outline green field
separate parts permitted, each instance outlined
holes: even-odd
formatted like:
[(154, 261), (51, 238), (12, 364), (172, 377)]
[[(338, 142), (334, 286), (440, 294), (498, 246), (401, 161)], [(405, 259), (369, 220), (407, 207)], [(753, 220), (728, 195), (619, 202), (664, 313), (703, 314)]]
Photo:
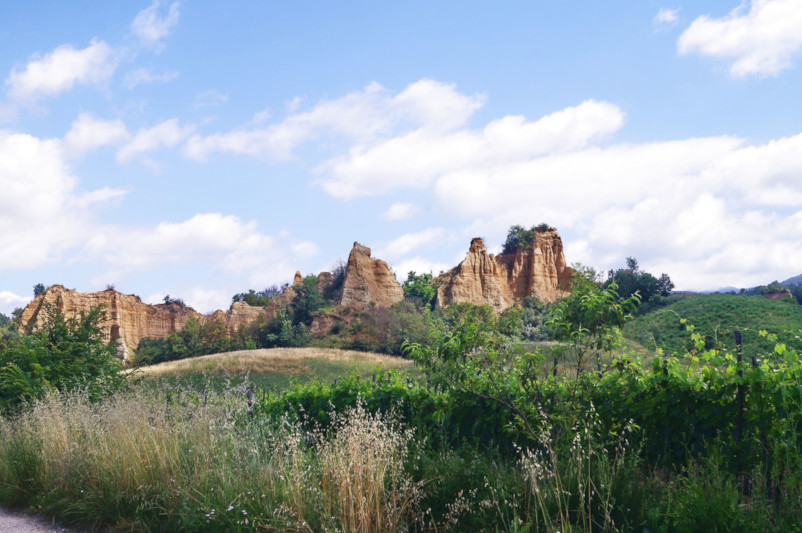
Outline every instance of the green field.
[(373, 353), (321, 348), (273, 348), (230, 352), (202, 356), (141, 367), (134, 371), (140, 379), (167, 382), (180, 387), (189, 387), (196, 390), (207, 388), (223, 390), (242, 383), (247, 380), (259, 389), (269, 392), (281, 391), (296, 383), (304, 383), (315, 380), (330, 381), (356, 373), (364, 377), (391, 369), (401, 370), (414, 379), (420, 376), (412, 361), (399, 357)]
[[(706, 349), (723, 345), (731, 348), (735, 347), (734, 330), (741, 330), (743, 337), (744, 356), (772, 353), (775, 344), (759, 334), (762, 329), (777, 335), (778, 341), (799, 350), (802, 346), (802, 307), (794, 301), (773, 301), (763, 297), (726, 294), (706, 295), (681, 295), (668, 305), (651, 310), (630, 321), (624, 329), (624, 335), (650, 349), (661, 348), (668, 354), (685, 352), (692, 349), (691, 332), (686, 325), (693, 325), (705, 340)], [(680, 319), (686, 320), (684, 325)]]

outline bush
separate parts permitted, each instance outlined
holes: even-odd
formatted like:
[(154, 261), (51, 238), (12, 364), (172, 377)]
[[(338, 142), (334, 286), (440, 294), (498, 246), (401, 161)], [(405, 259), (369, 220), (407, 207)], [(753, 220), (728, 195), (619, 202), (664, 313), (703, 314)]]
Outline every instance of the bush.
[(542, 223), (527, 229), (519, 225), (514, 225), (509, 228), (506, 240), (503, 246), (503, 253), (508, 254), (515, 253), (520, 250), (525, 250), (531, 248), (536, 240), (538, 233), (550, 231), (555, 231), (555, 228), (545, 223)]
[(97, 307), (74, 318), (66, 318), (56, 305), (45, 302), (40, 312), (43, 317), (40, 324), (26, 332), (6, 331), (0, 338), (0, 408), (4, 410), (18, 406), (24, 401), (40, 398), (50, 391), (65, 391), (78, 388), (87, 389), (94, 398), (119, 388), (125, 380), (119, 373), (120, 366), (115, 347), (106, 340), (100, 326), (106, 318), (103, 307)]
[(267, 305), (273, 297), (282, 292), (283, 288), (279, 288), (277, 284), (260, 291), (255, 291), (254, 289), (250, 289), (247, 293), (237, 293), (232, 298), (232, 302), (244, 302), (252, 306), (259, 307), (263, 307)]

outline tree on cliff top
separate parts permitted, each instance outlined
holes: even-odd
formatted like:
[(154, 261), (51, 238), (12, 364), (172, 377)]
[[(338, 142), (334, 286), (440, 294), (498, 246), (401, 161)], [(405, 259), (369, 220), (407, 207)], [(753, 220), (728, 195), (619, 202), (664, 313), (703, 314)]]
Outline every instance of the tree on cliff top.
[(514, 253), (520, 249), (524, 250), (532, 247), (536, 239), (536, 234), (548, 231), (553, 231), (556, 229), (546, 223), (542, 223), (527, 229), (519, 225), (512, 225), (508, 231), (506, 240), (503, 246), (503, 253), (506, 254)]

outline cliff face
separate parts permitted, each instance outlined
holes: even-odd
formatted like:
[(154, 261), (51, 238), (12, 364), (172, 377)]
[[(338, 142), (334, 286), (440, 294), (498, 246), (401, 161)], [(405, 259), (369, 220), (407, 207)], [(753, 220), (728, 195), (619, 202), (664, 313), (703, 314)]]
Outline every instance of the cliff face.
[(190, 308), (174, 304), (165, 304), (151, 305), (143, 303), (138, 296), (122, 294), (112, 289), (91, 293), (84, 293), (68, 289), (60, 285), (53, 285), (28, 304), (21, 315), (21, 324), (25, 327), (32, 327), (38, 323), (43, 302), (47, 302), (57, 307), (69, 319), (100, 305), (105, 306), (106, 320), (101, 324), (106, 338), (118, 344), (118, 352), (123, 359), (128, 359), (130, 348), (135, 348), (143, 337), (163, 338), (182, 329), (190, 317), (200, 318), (204, 316)]
[(561, 238), (556, 231), (538, 232), (536, 240), (531, 248), (511, 254), (502, 254), (495, 256), (489, 254), (481, 238), (474, 238), (465, 259), (456, 267), (441, 275), (437, 292), (437, 306), (465, 302), (490, 305), (498, 313), (529, 296), (534, 296), (544, 302), (552, 302), (567, 295), (573, 270), (566, 265)]
[(377, 307), (387, 307), (404, 299), (403, 289), (391, 272), (387, 263), (381, 260), (371, 258), (371, 250), (355, 241), (347, 263), (341, 305), (356, 311), (364, 311), (370, 307), (370, 302), (374, 302)]

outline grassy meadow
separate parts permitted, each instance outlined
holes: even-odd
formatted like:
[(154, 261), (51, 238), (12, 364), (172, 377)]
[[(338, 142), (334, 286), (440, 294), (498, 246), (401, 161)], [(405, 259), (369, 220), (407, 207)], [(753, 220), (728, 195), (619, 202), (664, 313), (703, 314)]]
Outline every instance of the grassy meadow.
[(711, 294), (707, 295), (676, 295), (668, 298), (668, 305), (652, 308), (629, 321), (624, 329), (624, 335), (651, 350), (660, 348), (667, 353), (682, 353), (694, 347), (687, 325), (693, 325), (696, 331), (702, 335), (707, 349), (720, 347), (735, 348), (734, 330), (742, 331), (744, 355), (748, 357), (762, 353), (772, 353), (774, 343), (759, 334), (762, 329), (777, 334), (777, 339), (798, 351), (802, 349), (802, 307), (790, 298), (783, 301), (775, 301), (759, 296), (746, 296), (730, 294)]
[(421, 374), (410, 360), (399, 357), (360, 351), (305, 347), (301, 348), (282, 348), (243, 350), (202, 356), (140, 367), (132, 371), (137, 378), (147, 381), (160, 381), (182, 387), (201, 389), (207, 386), (219, 391), (246, 381), (261, 390), (272, 393), (279, 392), (295, 384), (303, 384), (314, 380), (331, 381), (354, 373), (367, 378), (378, 372), (394, 369), (404, 372), (415, 378), (419, 378)]

